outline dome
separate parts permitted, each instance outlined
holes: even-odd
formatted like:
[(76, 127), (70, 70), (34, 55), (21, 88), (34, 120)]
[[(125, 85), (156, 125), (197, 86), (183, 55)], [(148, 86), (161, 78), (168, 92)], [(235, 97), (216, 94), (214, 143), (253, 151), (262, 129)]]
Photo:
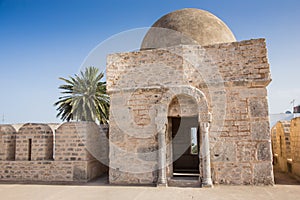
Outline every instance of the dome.
[(165, 15), (158, 20), (154, 24), (150, 29), (144, 38), (141, 47), (142, 50), (148, 49), (169, 47), (178, 45), (183, 44), (197, 44), (203, 46), (221, 43), (228, 43), (236, 41), (235, 37), (231, 31), (224, 22), (214, 15), (207, 11), (191, 8), (186, 9), (178, 10)]

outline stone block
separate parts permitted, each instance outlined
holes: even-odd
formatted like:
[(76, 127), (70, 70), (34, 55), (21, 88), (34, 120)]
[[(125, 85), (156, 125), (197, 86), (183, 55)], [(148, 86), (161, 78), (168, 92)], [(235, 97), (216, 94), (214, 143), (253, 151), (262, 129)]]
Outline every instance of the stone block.
[(271, 146), (270, 142), (262, 142), (258, 144), (257, 151), (257, 159), (260, 161), (271, 161), (272, 154), (271, 150)]
[(156, 161), (158, 158), (158, 146), (150, 146), (148, 147), (139, 147), (137, 150), (139, 160), (140, 159), (144, 161)]
[(237, 160), (240, 162), (253, 162), (257, 160), (256, 157), (256, 152), (257, 146), (256, 144), (258, 143), (251, 141), (238, 141), (237, 144)]
[(236, 157), (236, 153), (237, 149), (236, 148), (236, 144), (233, 142), (218, 142), (211, 145), (211, 154), (212, 162), (235, 162), (237, 158)]
[(251, 122), (251, 131), (252, 139), (255, 140), (270, 140), (270, 130), (269, 121), (254, 121), (256, 122)]
[(73, 168), (73, 179), (76, 181), (80, 181), (85, 180), (87, 179), (87, 175), (86, 170), (83, 166), (78, 166), (74, 165)]
[(249, 104), (250, 116), (253, 117), (264, 117), (264, 118), (268, 117), (268, 103), (266, 98), (250, 98), (249, 100)]
[(274, 185), (273, 168), (272, 164), (269, 162), (262, 162), (254, 164), (254, 184), (259, 185)]

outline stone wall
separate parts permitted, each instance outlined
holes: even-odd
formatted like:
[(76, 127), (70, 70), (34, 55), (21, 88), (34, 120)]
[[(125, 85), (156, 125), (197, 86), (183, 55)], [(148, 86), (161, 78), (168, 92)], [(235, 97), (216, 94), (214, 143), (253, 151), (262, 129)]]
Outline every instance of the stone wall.
[(211, 132), (211, 142), (212, 146), (211, 153), (214, 176), (215, 182), (221, 183), (238, 184), (273, 184), (272, 170), (271, 140), (268, 114), (267, 93), (266, 89), (262, 88), (249, 88), (233, 87), (231, 88), (227, 88), (227, 109), (223, 128), (219, 131)]
[(0, 181), (19, 182), (45, 182), (49, 183), (54, 182), (54, 183), (65, 182), (86, 182), (100, 175), (105, 171), (100, 171), (102, 166), (97, 162), (91, 161), (87, 162), (55, 161), (4, 161), (0, 163)]
[(291, 120), (290, 133), (291, 150), (292, 166), (292, 173), (297, 176), (300, 177), (300, 118), (298, 117)]
[(272, 127), (271, 132), (271, 139), (272, 147), (273, 161), (273, 165), (275, 165), (279, 162), (277, 161), (278, 153), (277, 141), (276, 134), (276, 125)]
[[(195, 108), (189, 107), (189, 103), (182, 97), (188, 90), (199, 91), (202, 95), (197, 99), (192, 95), (192, 99), (199, 103), (197, 108), (206, 108), (212, 115), (212, 121), (209, 136), (211, 164), (214, 182), (222, 184), (273, 184), (270, 129), (268, 111), (267, 92), (266, 87), (271, 80), (265, 41), (262, 39), (201, 47), (185, 45), (161, 49), (109, 55), (107, 59), (107, 89), (111, 97), (110, 120), (110, 182), (126, 184), (151, 184), (156, 182), (158, 178), (158, 133), (162, 127), (168, 126), (157, 119), (166, 119), (170, 115), (190, 116), (195, 114)], [(176, 105), (169, 112), (168, 107), (172, 104)], [(163, 110), (165, 113), (158, 113), (158, 109)], [(199, 113), (199, 121), (204, 119)], [(180, 107), (176, 106), (180, 100)]]
[(291, 154), (290, 135), (290, 121), (281, 121), (276, 124), (276, 154), (275, 154), (278, 165), (281, 171), (288, 172), (288, 159), (290, 159), (292, 158)]
[(44, 124), (33, 124), (29, 123), (24, 125), (20, 128), (16, 137), (16, 160), (21, 161), (29, 161), (34, 160), (32, 161), (43, 160), (53, 160), (53, 133), (51, 129), (48, 125)]
[(290, 121), (283, 121), (277, 122), (275, 126), (272, 129), (272, 134), (274, 138), (272, 141), (274, 161), (274, 165), (278, 166), (281, 171), (288, 172), (295, 176), (300, 177), (300, 118), (296, 117)]
[[(47, 124), (26, 124), (21, 127), (17, 133), (11, 125), (0, 125), (0, 135), (5, 144), (9, 144), (10, 146), (1, 146), (0, 177), (0, 181), (19, 182), (47, 182), (51, 183), (66, 182), (86, 182), (107, 172), (108, 156), (108, 141), (107, 136), (108, 132), (108, 128), (104, 125), (100, 127), (96, 124), (91, 122), (75, 122), (71, 123), (65, 123), (58, 127), (55, 135)], [(14, 141), (16, 144), (15, 149), (10, 147)], [(53, 139), (55, 137), (55, 143)]]
[(97, 137), (99, 132), (99, 128), (97, 124), (86, 122), (82, 123), (67, 123), (63, 124), (56, 130), (55, 139), (55, 160), (60, 161), (80, 161), (80, 160), (84, 161), (94, 159), (90, 152), (89, 147), (92, 145), (87, 143), (95, 140), (92, 140)]
[(16, 131), (12, 126), (8, 125), (4, 125), (0, 126), (0, 161), (7, 160), (15, 160), (15, 156), (16, 140)]
[[(109, 135), (110, 142), (109, 151), (109, 175), (111, 184), (151, 184), (156, 182), (157, 178), (157, 154), (156, 152), (158, 148), (157, 139), (157, 133), (153, 132), (155, 128), (155, 121), (151, 116), (150, 105), (147, 101), (154, 102), (160, 99), (163, 92), (153, 89), (147, 90), (136, 90), (128, 102), (121, 102), (127, 99), (122, 95), (126, 95), (129, 93), (117, 94), (117, 92), (111, 100), (110, 117), (110, 124), (109, 131), (115, 133)], [(123, 104), (127, 107), (124, 109)], [(125, 109), (129, 107), (131, 109)]]

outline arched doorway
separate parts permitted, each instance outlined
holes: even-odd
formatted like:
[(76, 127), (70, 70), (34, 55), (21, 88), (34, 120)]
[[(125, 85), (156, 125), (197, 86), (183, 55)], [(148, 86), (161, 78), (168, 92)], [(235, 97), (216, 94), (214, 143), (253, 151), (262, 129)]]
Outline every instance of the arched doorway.
[(191, 96), (185, 95), (176, 95), (172, 100), (169, 106), (168, 113), (168, 136), (170, 140), (169, 145), (171, 146), (170, 159), (172, 159), (172, 167), (169, 169), (171, 170), (169, 176), (192, 176), (199, 177), (200, 173), (199, 165), (200, 163), (199, 157), (200, 153), (199, 144), (200, 144), (199, 129), (199, 124), (197, 108), (197, 102)]
[[(199, 186), (206, 187), (211, 187), (212, 185), (210, 162), (209, 139), (209, 130), (211, 119), (211, 114), (209, 113), (207, 100), (203, 92), (191, 86), (183, 86), (179, 87), (170, 87), (162, 97), (160, 104), (156, 105), (157, 114), (155, 120), (158, 133), (158, 144), (159, 148), (158, 157), (158, 163), (159, 171), (157, 185), (168, 185), (169, 180), (174, 176), (174, 166), (176, 172), (181, 170), (186, 173), (191, 169), (197, 172), (195, 167), (188, 166), (186, 171), (183, 166), (173, 165), (173, 154), (173, 136), (172, 132), (179, 132), (172, 129), (172, 125), (176, 123), (174, 119), (179, 117), (181, 122), (183, 119), (191, 122), (191, 126), (187, 122), (185, 126), (190, 128), (192, 133), (196, 131), (197, 137), (198, 149), (197, 156), (198, 154), (199, 172)], [(197, 125), (190, 121), (197, 121)], [(176, 101), (180, 101), (177, 104)], [(197, 126), (197, 132), (195, 129)]]

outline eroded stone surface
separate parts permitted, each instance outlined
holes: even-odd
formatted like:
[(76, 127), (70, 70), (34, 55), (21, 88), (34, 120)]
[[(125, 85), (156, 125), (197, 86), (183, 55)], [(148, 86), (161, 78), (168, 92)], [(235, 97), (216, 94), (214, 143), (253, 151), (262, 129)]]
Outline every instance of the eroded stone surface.
[[(198, 116), (198, 122), (211, 122), (209, 135), (211, 166), (213, 173), (213, 182), (223, 184), (273, 184), (273, 174), (271, 164), (271, 153), (267, 95), (266, 87), (271, 80), (266, 48), (265, 39), (259, 39), (239, 42), (212, 45), (203, 47), (181, 45), (169, 48), (108, 55), (107, 61), (107, 88), (111, 98), (110, 135), (112, 139), (110, 146), (110, 179), (111, 183), (133, 184), (146, 183), (151, 184), (158, 179), (158, 171), (159, 161), (157, 156), (160, 151), (158, 147), (158, 133), (162, 132), (166, 138), (166, 145), (167, 177), (171, 177), (173, 172), (172, 135), (170, 117), (185, 117)], [(200, 164), (200, 175), (203, 175), (201, 163), (201, 159)]]

